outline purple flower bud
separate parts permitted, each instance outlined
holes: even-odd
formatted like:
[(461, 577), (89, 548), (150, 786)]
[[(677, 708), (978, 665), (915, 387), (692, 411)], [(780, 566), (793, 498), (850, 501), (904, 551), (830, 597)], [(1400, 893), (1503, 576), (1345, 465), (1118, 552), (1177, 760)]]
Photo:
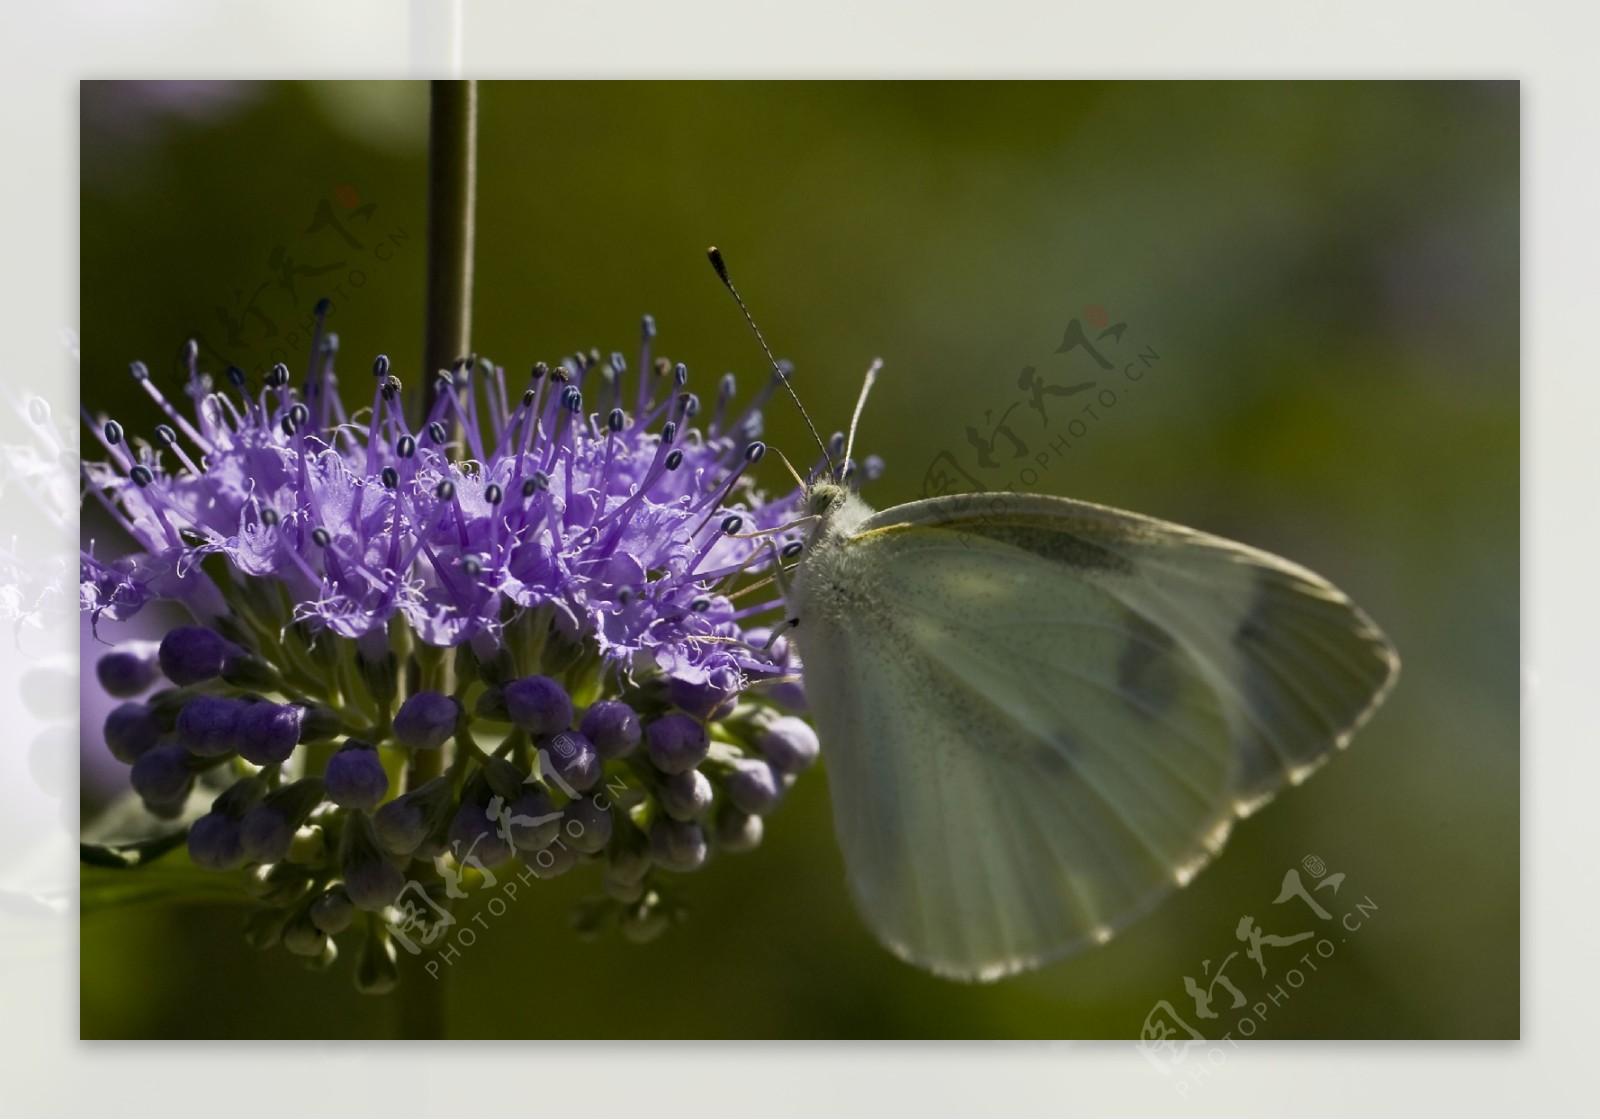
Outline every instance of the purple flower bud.
[(602, 879), (602, 887), (609, 897), (623, 903), (636, 903), (642, 899), (646, 888), (642, 881), (624, 879), (609, 870)]
[(765, 815), (777, 807), (785, 791), (781, 777), (768, 762), (750, 759), (740, 759), (734, 763), (734, 768), (726, 778), (726, 789), (731, 803), (742, 812), (755, 816)]
[(158, 644), (151, 642), (133, 642), (126, 648), (107, 653), (98, 660), (96, 668), (97, 679), (104, 690), (113, 697), (130, 697), (138, 695), (149, 689), (161, 674), (157, 656)]
[(507, 807), (511, 843), (522, 852), (535, 851), (547, 847), (557, 838), (562, 822), (562, 816), (547, 793), (541, 787), (530, 785), (525, 788), (523, 793)]
[(238, 726), (247, 706), (243, 701), (228, 697), (202, 695), (190, 700), (184, 707), (177, 718), (176, 731), (180, 743), (193, 754), (203, 757), (219, 757), (235, 750)]
[(747, 852), (754, 849), (760, 844), (764, 831), (764, 825), (761, 817), (744, 813), (730, 808), (719, 814), (714, 825), (714, 836), (718, 846), (724, 850), (735, 853)]
[(372, 809), (382, 802), (388, 790), (389, 782), (377, 750), (369, 744), (352, 739), (330, 759), (323, 777), (323, 785), (329, 799), (346, 808)]
[(142, 755), (156, 745), (161, 732), (148, 705), (136, 702), (126, 702), (111, 710), (104, 722), (104, 739), (113, 757), (126, 764), (133, 764)]
[(207, 627), (189, 626), (172, 629), (161, 641), (158, 654), (161, 670), (175, 685), (184, 686), (202, 683), (215, 678), (221, 673), (228, 651), (227, 643), (218, 633)]
[(189, 828), (188, 847), (191, 858), (196, 865), (208, 870), (227, 871), (241, 867), (246, 860), (241, 841), (239, 823), (224, 813), (210, 812), (199, 818)]
[(708, 848), (704, 833), (698, 825), (661, 817), (652, 824), (649, 833), (649, 852), (652, 860), (667, 871), (692, 872), (705, 864)]
[(685, 714), (674, 712), (652, 722), (646, 729), (648, 756), (657, 768), (668, 774), (679, 773), (692, 769), (705, 759), (709, 748), (709, 740), (704, 727), (700, 722)]
[[(252, 897), (272, 907), (282, 906), (297, 901), (311, 883), (311, 876), (309, 871), (290, 862), (257, 863), (245, 879), (244, 889)], [(246, 848), (246, 863), (254, 863)], [(244, 824), (241, 820), (241, 841), (243, 840)]]
[(548, 769), (546, 776), (553, 783), (571, 790), (581, 791), (589, 789), (598, 782), (603, 773), (603, 765), (598, 753), (588, 739), (580, 733), (566, 731), (554, 735), (539, 752), (540, 765)]
[(462, 804), (451, 821), (448, 834), (451, 853), (459, 865), (466, 866), (475, 861), (488, 868), (493, 868), (504, 864), (513, 854), (510, 842), (502, 836), (496, 820), (489, 814), (485, 805), (469, 797)]
[(396, 950), (390, 938), (374, 923), (358, 945), (354, 981), (355, 990), (365, 995), (383, 995), (389, 993), (399, 984), (400, 978)]
[(131, 786), (147, 804), (170, 805), (185, 799), (193, 783), (193, 775), (188, 765), (189, 755), (183, 748), (173, 745), (155, 746), (141, 754), (133, 764), (130, 776)]
[[(265, 795), (263, 800), (245, 811), (240, 821), (241, 842), (247, 861), (257, 863), (274, 863), (289, 857), (294, 843), (296, 832), (323, 798), (321, 783), (316, 778), (306, 778), (280, 787)], [(251, 792), (247, 786), (242, 793)]]
[(542, 880), (556, 878), (574, 868), (579, 861), (579, 854), (576, 849), (566, 843), (558, 842), (538, 851), (524, 854), (523, 861), (537, 878)]
[(806, 721), (794, 716), (783, 716), (775, 719), (756, 735), (755, 740), (758, 750), (775, 769), (785, 774), (797, 774), (814, 764), (819, 754), (819, 742), (816, 733)]
[(569, 696), (559, 683), (549, 677), (532, 676), (513, 681), (505, 686), (504, 697), (507, 709), (513, 722), (534, 737), (551, 735), (568, 730), (573, 722), (573, 708)]
[(594, 854), (603, 851), (610, 841), (614, 825), (610, 812), (593, 798), (585, 797), (570, 802), (565, 806), (561, 823), (562, 839), (566, 844), (583, 853)]
[(740, 685), (737, 672), (730, 669), (709, 676), (705, 679), (692, 681), (673, 677), (668, 680), (667, 697), (674, 706), (703, 719), (719, 719), (733, 710)]
[(418, 749), (437, 749), (454, 734), (461, 709), (459, 703), (452, 697), (434, 691), (420, 691), (410, 696), (401, 706), (393, 721), (393, 730), (396, 738), (406, 746)]
[(264, 766), (288, 760), (299, 740), (303, 709), (293, 705), (277, 704), (263, 701), (249, 705), (239, 718), (235, 739), (238, 753), (250, 762)]
[(372, 816), (373, 826), (379, 841), (385, 849), (397, 855), (411, 855), (427, 838), (428, 824), (423, 808), (409, 796), (403, 796), (382, 805)]
[(773, 684), (765, 690), (766, 699), (775, 705), (792, 712), (803, 713), (809, 710), (809, 704), (802, 680), (785, 680)]
[(293, 842), (296, 829), (279, 808), (265, 802), (248, 811), (239, 822), (239, 841), (245, 861), (252, 863), (271, 863), (286, 859)]
[(584, 716), (580, 729), (604, 759), (626, 758), (636, 748), (641, 738), (641, 727), (635, 711), (624, 702), (603, 700), (592, 705)]
[(392, 863), (384, 859), (365, 858), (352, 861), (343, 867), (345, 893), (358, 909), (376, 912), (393, 903), (405, 886), (405, 877), (402, 871)]
[(338, 887), (333, 887), (318, 897), (309, 908), (309, 917), (318, 928), (329, 935), (336, 935), (348, 928), (354, 917), (355, 907), (345, 890)]
[(641, 882), (652, 866), (649, 856), (645, 850), (625, 847), (610, 853), (607, 875), (629, 882)]
[(712, 805), (714, 794), (712, 783), (698, 768), (667, 776), (655, 793), (664, 811), (675, 820), (691, 821), (703, 816)]
[(282, 944), (290, 953), (307, 957), (318, 957), (323, 953), (328, 943), (327, 934), (315, 925), (308, 915), (291, 920), (284, 930), (282, 936)]

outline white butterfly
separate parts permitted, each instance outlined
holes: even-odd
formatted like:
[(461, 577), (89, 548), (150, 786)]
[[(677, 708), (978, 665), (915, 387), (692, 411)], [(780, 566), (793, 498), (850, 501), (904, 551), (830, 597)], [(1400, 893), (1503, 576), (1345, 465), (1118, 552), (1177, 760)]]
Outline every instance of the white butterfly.
[(1012, 494), (932, 498), (876, 513), (846, 488), (824, 481), (808, 491), (808, 511), (818, 517), (786, 599), (829, 775), (836, 829), (856, 902), (878, 939), (905, 960), (954, 979), (994, 979), (1107, 940), (1176, 886), (1184, 885), (1222, 847), (1233, 821), (1304, 778), (1346, 743), (1394, 683), (1399, 659), (1384, 635), (1347, 597), (1318, 575), (1269, 554), (1173, 524), (1070, 499)]
[[(816, 519), (784, 597), (828, 771), (835, 825), (855, 901), (877, 937), (901, 958), (946, 977), (992, 980), (1105, 941), (1199, 871), (1222, 847), (1234, 821), (1307, 776), (1346, 743), (1386, 695), (1400, 668), (1395, 649), (1365, 614), (1322, 577), (1271, 554), (1167, 522), (1066, 498), (1005, 494), (943, 496), (876, 512), (831, 478), (806, 487), (806, 514)], [(793, 395), (714, 247), (708, 256)], [(855, 429), (879, 364), (873, 363), (855, 410), (842, 461), (848, 465)]]

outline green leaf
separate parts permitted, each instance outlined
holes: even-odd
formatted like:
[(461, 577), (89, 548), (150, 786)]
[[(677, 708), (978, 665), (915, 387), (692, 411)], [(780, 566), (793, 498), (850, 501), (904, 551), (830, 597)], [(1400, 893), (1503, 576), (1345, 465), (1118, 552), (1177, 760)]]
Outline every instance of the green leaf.
[(84, 916), (130, 906), (154, 904), (178, 905), (183, 904), (245, 903), (249, 901), (236, 876), (204, 870), (194, 865), (183, 850), (157, 862), (117, 869), (85, 863), (80, 870), (80, 913)]
[(168, 834), (140, 841), (112, 845), (80, 842), (80, 859), (85, 864), (115, 870), (126, 870), (152, 862), (184, 843), (188, 830), (184, 828)]

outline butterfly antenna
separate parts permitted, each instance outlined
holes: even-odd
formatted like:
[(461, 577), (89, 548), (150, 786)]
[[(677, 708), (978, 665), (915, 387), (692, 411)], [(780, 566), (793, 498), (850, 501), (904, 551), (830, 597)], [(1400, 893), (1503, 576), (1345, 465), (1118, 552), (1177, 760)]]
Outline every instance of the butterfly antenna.
[(773, 447), (772, 450), (776, 452), (786, 468), (794, 479), (802, 492), (806, 490), (806, 482), (780, 449)]
[(858, 423), (869, 393), (883, 364), (882, 358), (875, 358), (865, 375), (864, 382), (853, 413), (844, 453), (844, 464), (847, 469), (850, 462)]
[(708, 258), (717, 275), (730, 292), (755, 335), (773, 368), (799, 410), (808, 428), (821, 449), (827, 462), (830, 475), (834, 472), (834, 464), (823, 441), (783, 370), (776, 360), (745, 303), (730, 278), (723, 256), (717, 247), (711, 246), (707, 251)]

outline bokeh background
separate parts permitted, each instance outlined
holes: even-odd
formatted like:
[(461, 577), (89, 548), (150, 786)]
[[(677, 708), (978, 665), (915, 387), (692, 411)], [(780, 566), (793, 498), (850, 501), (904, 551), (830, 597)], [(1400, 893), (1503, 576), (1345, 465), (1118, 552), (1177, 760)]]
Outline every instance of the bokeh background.
[[(760, 383), (761, 356), (702, 256), (716, 242), (821, 427), (842, 427), (869, 360), (886, 360), (860, 439), (889, 469), (864, 495), (879, 508), (917, 497), (941, 452), (975, 479), (1118, 505), (1241, 539), (1305, 563), (1345, 588), (1386, 628), (1405, 660), (1399, 688), (1346, 754), (1236, 829), (1222, 860), (1107, 947), (994, 986), (960, 986), (923, 975), (880, 950), (853, 913), (831, 831), (825, 772), (807, 775), (772, 821), (764, 847), (685, 879), (690, 920), (654, 944), (576, 940), (566, 916), (599, 882), (589, 873), (533, 885), (451, 968), (450, 1029), (458, 1037), (1132, 1038), (1161, 999), (1212, 1038), (1249, 1016), (1260, 1038), (1507, 1038), (1519, 1035), (1518, 351), (1519, 93), (1515, 83), (739, 84), (597, 82), (482, 86), (475, 347), (513, 370), (590, 345), (633, 352), (642, 312), (660, 322), (659, 352), (687, 361), (702, 388), (727, 369)], [(330, 294), (348, 383), (382, 350), (404, 380), (421, 364), (427, 88), (417, 83), (82, 85), (82, 380), (84, 405), (145, 429), (158, 419), (123, 371), (137, 357), (175, 389), (180, 346), (199, 337), (206, 367), (302, 365), (310, 305)], [(326, 976), (241, 942), (242, 908), (212, 905), (134, 907), (86, 915), (81, 926), (81, 1030), (84, 1038), (391, 1037), (393, 1004), (352, 991), (348, 955)], [(1279, 978), (1312, 943), (1268, 953), (1264, 980), (1233, 935), (1241, 915), (1285, 936), (1318, 924), (1274, 900), (1287, 870), (1313, 854), (1346, 879), (1327, 906), (1361, 928), (1322, 927), (1336, 949), (1295, 987)], [(99, 698), (84, 696), (83, 819), (113, 799), (125, 777), (98, 744)], [(1124, 331), (1097, 344), (1117, 368), (1145, 349), (1160, 355), (1136, 386), (1057, 346), (1074, 318), (1091, 333), (1101, 313)], [(1025, 365), (1050, 384), (1114, 387), (1116, 407), (1080, 415), (1091, 394), (1047, 399), (1048, 425), (1017, 388)], [(1201, 1022), (1183, 988), (1223, 968), (1254, 1006)], [(771, 443), (805, 456), (804, 426), (778, 399), (767, 414)], [(966, 429), (987, 442), (1001, 425), (991, 471), (978, 462)], [(105, 525), (85, 510), (83, 535), (115, 548)], [(159, 631), (153, 616), (119, 633)]]

